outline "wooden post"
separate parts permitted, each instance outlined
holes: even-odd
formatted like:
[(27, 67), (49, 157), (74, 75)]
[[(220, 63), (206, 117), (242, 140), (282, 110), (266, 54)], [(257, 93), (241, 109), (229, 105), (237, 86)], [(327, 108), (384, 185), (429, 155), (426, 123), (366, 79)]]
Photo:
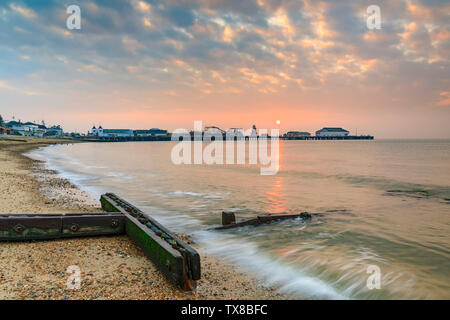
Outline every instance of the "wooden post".
[(312, 216), (318, 214), (311, 214), (307, 212), (303, 212), (299, 214), (290, 214), (270, 215), (256, 216), (258, 217), (246, 220), (236, 223), (234, 213), (222, 212), (222, 226), (209, 229), (212, 230), (221, 230), (241, 227), (244, 226), (256, 226), (264, 224), (287, 219), (291, 219), (300, 218), (304, 220), (308, 220), (312, 218)]
[(224, 226), (229, 225), (237, 223), (236, 222), (235, 214), (232, 212), (222, 212), (222, 225)]

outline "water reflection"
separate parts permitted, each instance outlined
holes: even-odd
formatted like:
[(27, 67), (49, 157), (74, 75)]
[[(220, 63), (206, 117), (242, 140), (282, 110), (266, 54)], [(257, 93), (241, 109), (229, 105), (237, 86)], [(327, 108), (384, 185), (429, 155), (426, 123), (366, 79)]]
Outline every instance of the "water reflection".
[(270, 188), (266, 193), (266, 198), (267, 208), (266, 212), (271, 213), (284, 213), (287, 211), (285, 194), (283, 185), (284, 177), (278, 176), (274, 176), (272, 184)]

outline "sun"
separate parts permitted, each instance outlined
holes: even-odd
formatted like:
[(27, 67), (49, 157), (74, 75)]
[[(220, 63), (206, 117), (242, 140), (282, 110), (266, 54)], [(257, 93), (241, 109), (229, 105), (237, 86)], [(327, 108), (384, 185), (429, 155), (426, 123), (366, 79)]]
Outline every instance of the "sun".
[(280, 125), (281, 121), (280, 120), (276, 120), (276, 124), (279, 125)]

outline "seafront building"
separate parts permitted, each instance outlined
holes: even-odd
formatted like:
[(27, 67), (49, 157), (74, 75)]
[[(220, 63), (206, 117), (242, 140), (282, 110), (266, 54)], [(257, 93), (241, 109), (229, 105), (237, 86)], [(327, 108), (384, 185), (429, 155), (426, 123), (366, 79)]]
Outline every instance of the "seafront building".
[(14, 134), (14, 130), (11, 129), (6, 127), (0, 126), (0, 134), (3, 134), (10, 135)]
[(58, 126), (53, 126), (49, 128), (47, 128), (45, 132), (44, 131), (43, 136), (53, 136), (60, 137), (64, 135), (63, 128), (62, 130), (61, 126), (57, 125)]
[(350, 132), (342, 128), (330, 127), (326, 127), (316, 131), (316, 136), (319, 137), (341, 137), (348, 136)]
[(94, 126), (93, 125), (92, 131), (92, 135), (99, 137), (131, 137), (135, 136), (133, 130), (129, 129), (103, 129), (102, 126), (99, 126), (98, 129)]
[(134, 130), (134, 136), (139, 137), (149, 137), (164, 136), (168, 135), (168, 131), (157, 128), (153, 128), (149, 130)]
[(312, 135), (308, 132), (294, 131), (290, 131), (285, 134), (285, 137), (290, 138), (308, 137), (309, 137)]
[(88, 136), (93, 136), (101, 138), (121, 138), (144, 137), (150, 137), (167, 136), (169, 131), (157, 128), (153, 128), (148, 130), (143, 130), (121, 129), (105, 129), (100, 125), (97, 129), (94, 125), (92, 129), (88, 134)]
[(5, 124), (6, 128), (10, 130), (2, 130), (11, 134), (15, 134), (23, 136), (36, 137), (59, 137), (63, 136), (63, 129), (59, 125), (48, 128), (43, 124), (38, 124), (31, 122), (22, 123), (21, 121), (10, 121)]

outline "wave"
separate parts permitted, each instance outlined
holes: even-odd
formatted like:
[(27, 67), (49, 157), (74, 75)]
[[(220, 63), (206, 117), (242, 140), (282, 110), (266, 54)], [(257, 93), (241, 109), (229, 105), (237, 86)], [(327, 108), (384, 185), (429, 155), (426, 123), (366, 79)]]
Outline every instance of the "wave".
[(226, 193), (202, 193), (186, 191), (181, 191), (177, 190), (179, 191), (170, 192), (171, 195), (178, 196), (185, 196), (198, 197), (208, 199), (213, 199), (220, 200), (224, 199), (229, 195)]
[(217, 235), (212, 232), (206, 231), (201, 231), (193, 234), (196, 240), (206, 251), (224, 258), (228, 261), (242, 268), (261, 279), (269, 286), (278, 287), (278, 291), (298, 298), (319, 299), (338, 299), (340, 300), (349, 299), (349, 297), (341, 293), (331, 285), (315, 277), (305, 274), (301, 270), (285, 265), (278, 259), (265, 255), (257, 246), (250, 242), (243, 243), (242, 239), (228, 234), (223, 234)]

